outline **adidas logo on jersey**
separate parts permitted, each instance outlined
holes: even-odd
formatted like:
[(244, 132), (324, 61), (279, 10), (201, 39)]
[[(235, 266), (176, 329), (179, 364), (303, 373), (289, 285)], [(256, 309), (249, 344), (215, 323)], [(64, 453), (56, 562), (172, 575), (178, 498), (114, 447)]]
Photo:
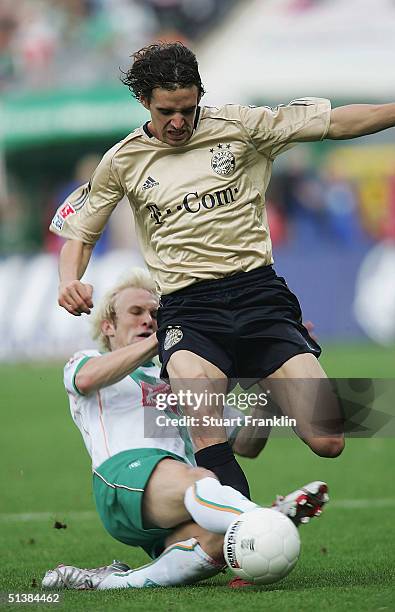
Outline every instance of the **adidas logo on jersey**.
[(143, 190), (147, 190), (159, 185), (159, 184), (160, 183), (150, 176), (149, 176), (144, 183), (142, 187)]

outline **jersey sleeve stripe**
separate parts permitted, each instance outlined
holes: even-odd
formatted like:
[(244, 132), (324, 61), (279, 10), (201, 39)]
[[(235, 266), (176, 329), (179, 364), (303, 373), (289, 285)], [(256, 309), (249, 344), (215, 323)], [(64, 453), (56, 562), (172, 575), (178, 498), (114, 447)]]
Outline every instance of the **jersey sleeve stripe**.
[(84, 395), (78, 388), (75, 381), (76, 375), (77, 375), (79, 371), (86, 362), (92, 358), (92, 356), (85, 356), (85, 357), (81, 359), (76, 368), (72, 379), (72, 383), (73, 387), (77, 394), (82, 396)]

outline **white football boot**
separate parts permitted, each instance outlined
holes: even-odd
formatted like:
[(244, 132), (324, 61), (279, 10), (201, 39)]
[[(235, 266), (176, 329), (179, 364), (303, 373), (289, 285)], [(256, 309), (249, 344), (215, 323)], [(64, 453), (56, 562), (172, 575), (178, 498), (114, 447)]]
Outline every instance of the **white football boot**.
[(301, 524), (308, 523), (312, 517), (321, 515), (323, 506), (329, 501), (328, 490), (328, 485), (324, 482), (318, 481), (314, 481), (291, 493), (285, 496), (277, 496), (275, 501), (272, 505), (272, 508), (284, 514), (290, 518), (297, 527)]
[(131, 569), (127, 564), (114, 560), (111, 565), (90, 569), (85, 569), (61, 564), (53, 570), (47, 571), (42, 581), (42, 587), (44, 588), (61, 589), (59, 588), (82, 590), (93, 590), (97, 589), (100, 583), (109, 575), (114, 572), (125, 572)]

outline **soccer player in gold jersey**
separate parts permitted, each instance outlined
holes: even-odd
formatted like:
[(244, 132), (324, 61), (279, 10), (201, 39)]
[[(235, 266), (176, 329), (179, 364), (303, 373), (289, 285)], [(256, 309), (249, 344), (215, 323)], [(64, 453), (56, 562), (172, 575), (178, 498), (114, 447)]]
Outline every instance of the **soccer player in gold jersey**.
[[(191, 389), (206, 396), (226, 393), (229, 379), (286, 381), (277, 387), (277, 399), (283, 413), (297, 418), (297, 434), (320, 456), (335, 457), (343, 451), (344, 442), (341, 427), (325, 428), (322, 421), (339, 422), (337, 405), (325, 381), (325, 374), (318, 361), (320, 348), (303, 325), (298, 301), (274, 270), (265, 199), (273, 162), (280, 153), (298, 142), (354, 138), (395, 126), (395, 104), (375, 105), (350, 105), (332, 109), (329, 100), (306, 97), (275, 108), (227, 105), (220, 108), (199, 106), (204, 90), (194, 54), (180, 43), (151, 45), (134, 54), (134, 61), (122, 80), (150, 113), (150, 120), (117, 144), (105, 154), (89, 183), (76, 190), (57, 210), (50, 229), (67, 239), (60, 256), (59, 304), (74, 315), (89, 314), (92, 307), (92, 287), (81, 282), (93, 248), (117, 203), (126, 195), (136, 220), (137, 232), (146, 263), (162, 296), (158, 317), (159, 354), (162, 362), (162, 376), (169, 377), (174, 393)], [(197, 464), (214, 471), (222, 483), (230, 485), (248, 496), (248, 484), (232, 453), (223, 426), (211, 431), (199, 426), (191, 432)], [(310, 411), (318, 395), (324, 416), (319, 427), (312, 427)], [(207, 402), (199, 407), (199, 415), (221, 415), (222, 403)], [(185, 411), (193, 416), (196, 405), (192, 399)], [(295, 382), (300, 379), (307, 383), (300, 388)]]

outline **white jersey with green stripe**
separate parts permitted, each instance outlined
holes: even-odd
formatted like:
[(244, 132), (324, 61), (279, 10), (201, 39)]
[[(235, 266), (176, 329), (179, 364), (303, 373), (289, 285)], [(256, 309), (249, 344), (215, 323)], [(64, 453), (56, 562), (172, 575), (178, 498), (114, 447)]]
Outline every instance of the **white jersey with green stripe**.
[[(118, 382), (86, 395), (81, 394), (75, 384), (76, 374), (88, 359), (102, 356), (98, 350), (85, 350), (75, 353), (64, 367), (64, 383), (69, 398), (71, 414), (84, 439), (85, 445), (92, 459), (92, 468), (95, 469), (105, 461), (120, 452), (139, 448), (159, 448), (178, 455), (192, 465), (196, 465), (191, 441), (186, 427), (179, 425), (170, 425), (168, 421), (176, 422), (181, 416), (177, 407), (171, 406), (162, 411), (158, 409), (158, 394), (162, 394), (163, 399), (170, 391), (170, 387), (159, 378), (160, 369), (152, 362), (145, 364)], [(240, 416), (240, 412), (225, 406), (225, 416)], [(236, 433), (236, 427), (228, 427), (229, 438)], [(164, 425), (164, 417), (168, 417)]]
[(171, 388), (159, 378), (160, 369), (151, 361), (116, 383), (86, 395), (80, 393), (75, 384), (75, 376), (84, 363), (90, 358), (100, 357), (101, 353), (96, 350), (84, 350), (77, 353), (69, 360), (64, 369), (64, 382), (68, 395), (72, 417), (80, 431), (92, 460), (92, 468), (95, 469), (109, 458), (122, 451), (140, 448), (159, 448), (175, 454), (185, 459), (188, 463), (195, 465), (191, 441), (185, 428), (156, 425), (156, 416), (166, 415), (177, 419), (177, 414), (168, 408), (162, 412), (157, 409), (157, 394), (167, 394)]

